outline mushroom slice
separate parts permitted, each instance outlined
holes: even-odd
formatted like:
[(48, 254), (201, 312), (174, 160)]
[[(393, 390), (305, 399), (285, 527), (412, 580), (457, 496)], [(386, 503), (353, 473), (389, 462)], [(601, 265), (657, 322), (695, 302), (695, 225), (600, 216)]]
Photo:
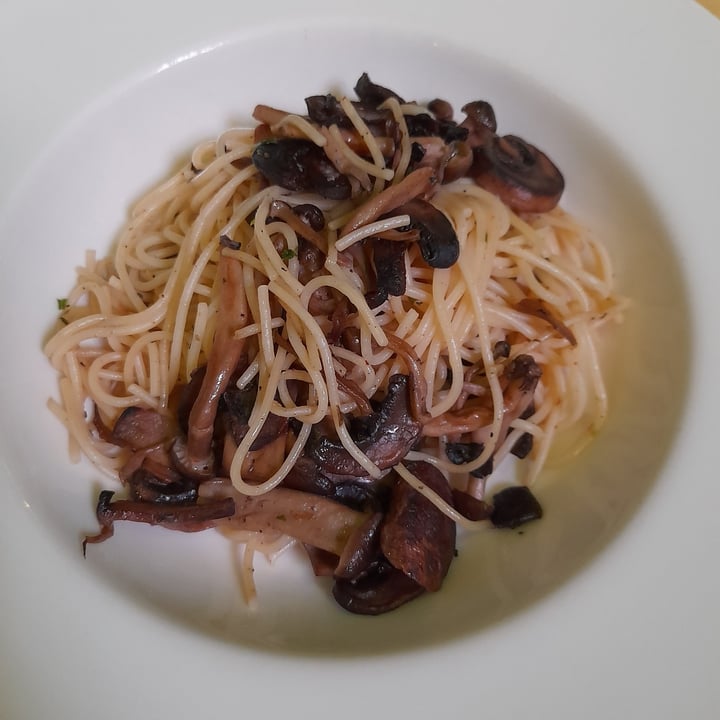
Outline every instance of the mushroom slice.
[(161, 503), (192, 504), (197, 501), (197, 494), (198, 482), (190, 478), (184, 477), (168, 468), (167, 477), (160, 477), (145, 467), (141, 467), (129, 477), (127, 482), (131, 499), (144, 502)]
[(99, 543), (113, 536), (115, 521), (140, 522), (186, 532), (197, 532), (215, 526), (219, 520), (233, 515), (235, 508), (234, 499), (227, 497), (195, 504), (163, 503), (146, 502), (134, 500), (120, 500), (112, 502), (113, 491), (102, 491), (99, 496), (96, 512), (97, 519), (101, 526), (100, 532), (94, 536), (87, 536), (83, 542), (83, 552), (88, 543)]
[(234, 516), (223, 524), (222, 529), (264, 532), (271, 530), (290, 536), (305, 544), (321, 549), (338, 556), (342, 554), (347, 542), (358, 528), (363, 526), (368, 517), (367, 513), (359, 512), (328, 498), (290, 489), (279, 487), (258, 496), (247, 496), (239, 493), (226, 483), (217, 486), (207, 483), (200, 487), (200, 497), (207, 495), (214, 497), (231, 497), (235, 506)]
[(354, 89), (358, 97), (362, 102), (375, 107), (390, 98), (396, 98), (400, 104), (406, 103), (403, 99), (393, 91), (385, 87), (376, 84), (371, 81), (367, 72), (364, 72), (360, 77), (355, 85)]
[[(381, 528), (380, 539), (381, 550), (391, 564), (402, 571), (416, 582), (429, 591), (439, 590), (451, 564), (455, 552), (456, 524), (431, 502), (398, 476), (392, 489), (389, 509)], [(420, 462), (407, 462), (406, 468), (447, 502), (452, 504), (452, 496), (449, 484), (440, 471), (428, 463)]]
[[(413, 419), (410, 410), (409, 385), (408, 377), (403, 375), (395, 375), (390, 378), (387, 395), (382, 402), (380, 410), (368, 419), (366, 436), (356, 443), (363, 453), (382, 470), (389, 468), (399, 462), (411, 449), (421, 432), (421, 423)], [(366, 471), (338, 441), (334, 441), (326, 436), (312, 433), (306, 446), (306, 452), (315, 461), (322, 472), (334, 476), (352, 476), (358, 478), (366, 476)]]
[(452, 225), (444, 213), (425, 200), (415, 198), (396, 208), (393, 214), (400, 215), (406, 214), (410, 216), (410, 227), (419, 231), (419, 237), (418, 241), (423, 258), (432, 268), (447, 268), (452, 266), (457, 260), (459, 256), (459, 241)]
[(477, 184), (497, 195), (516, 212), (540, 213), (549, 211), (557, 205), (564, 190), (564, 178), (560, 171), (547, 156), (536, 147), (513, 135), (508, 135), (501, 137), (495, 136), (476, 152), (476, 162), (472, 173)]
[(543, 320), (547, 323), (563, 337), (573, 346), (577, 346), (577, 341), (571, 329), (556, 317), (546, 303), (538, 298), (525, 298), (516, 304), (516, 308), (521, 311), (535, 316)]
[(393, 610), (423, 594), (424, 588), (402, 572), (398, 570), (384, 560), (379, 560), (358, 578), (351, 580), (337, 579), (333, 587), (333, 596), (338, 604), (349, 612), (365, 615), (379, 615)]
[(497, 124), (495, 114), (491, 104), (485, 101), (473, 101), (466, 104), (462, 107), (462, 111), (466, 114), (465, 120), (461, 123), (461, 127), (467, 128), (469, 132), (467, 142), (473, 147), (480, 147), (484, 145), (494, 136), (497, 130)]
[(492, 513), (492, 506), (470, 494), (457, 489), (453, 489), (452, 494), (454, 507), (463, 516), (472, 521), (476, 521), (489, 519)]
[(164, 415), (155, 410), (133, 406), (125, 409), (115, 422), (110, 437), (111, 442), (118, 445), (129, 447), (136, 450), (152, 447), (160, 444), (173, 435), (174, 423), (168, 415)]
[[(391, 212), (412, 199), (430, 192), (437, 181), (433, 168), (429, 167), (421, 167), (410, 172), (398, 183), (387, 187), (379, 193), (370, 197), (358, 207), (352, 216), (343, 227), (340, 233), (341, 237)], [(400, 215), (399, 211), (393, 215)]]
[(533, 520), (542, 518), (543, 512), (540, 504), (527, 486), (512, 486), (502, 490), (493, 496), (493, 508), (491, 516), (491, 521), (495, 527), (513, 529)]
[[(456, 465), (460, 465), (469, 463), (476, 459), (484, 451), (484, 446), (482, 443), (468, 442), (454, 442), (456, 443), (447, 442), (445, 448), (447, 457), (450, 462)], [(492, 474), (494, 467), (494, 460), (491, 456), (483, 465), (469, 473), (473, 476), (482, 479)]]
[(268, 140), (257, 145), (252, 155), (253, 164), (271, 184), (280, 186), (291, 191), (306, 192), (314, 192), (325, 198), (335, 200), (344, 200), (351, 196), (352, 189), (349, 179), (337, 170), (327, 156), (323, 149), (308, 140), (295, 138), (286, 138), (275, 140)]
[(349, 538), (340, 556), (334, 574), (336, 578), (351, 579), (359, 576), (369, 568), (372, 563), (379, 557), (379, 530), (383, 516), (379, 511), (370, 516)]
[(377, 281), (377, 290), (386, 296), (401, 296), (405, 294), (406, 290), (405, 243), (391, 240), (375, 239), (372, 243), (373, 260)]

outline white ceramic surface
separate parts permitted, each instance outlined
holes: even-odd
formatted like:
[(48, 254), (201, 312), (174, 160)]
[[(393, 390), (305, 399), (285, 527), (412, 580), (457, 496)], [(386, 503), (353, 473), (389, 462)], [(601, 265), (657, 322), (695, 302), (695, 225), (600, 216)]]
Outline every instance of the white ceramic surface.
[[(718, 691), (710, 681), (720, 664), (713, 638), (720, 585), (713, 561), (720, 548), (712, 430), (719, 395), (713, 367), (719, 358), (712, 264), (719, 259), (720, 222), (713, 206), (720, 149), (711, 132), (720, 124), (720, 95), (711, 83), (720, 58), (720, 24), (693, 4), (543, 3), (451, 5), (409, 13), (404, 2), (381, 14), (371, 2), (362, 21), (349, 11), (300, 9), (282, 1), (271, 19), (257, 8), (244, 15), (221, 0), (205, 3), (201, 18), (159, 3), (126, 2), (101, 12), (90, 3), (74, 0), (60, 13), (51, 4), (13, 2), (2, 35), (4, 163), (0, 172), (0, 318), (6, 333), (0, 418), (0, 718), (77, 717), (100, 711), (106, 718), (219, 716), (231, 711), (308, 716), (387, 714), (473, 716), (480, 712), (547, 717), (677, 717), (713, 717)], [(257, 572), (262, 609), (250, 615), (239, 602), (226, 545), (215, 535), (184, 536), (144, 527), (119, 528), (114, 539), (81, 558), (77, 537), (91, 525), (96, 474), (66, 462), (63, 435), (43, 406), (54, 382), (40, 351), (41, 339), (86, 247), (108, 249), (134, 197), (156, 181), (194, 144), (248, 118), (255, 101), (301, 109), (303, 96), (335, 87), (348, 89), (362, 70), (410, 97), (446, 96), (456, 104), (480, 95), (493, 101), (503, 131), (519, 133), (549, 151), (565, 172), (569, 189), (563, 202), (606, 238), (632, 309), (607, 354), (613, 416), (605, 431), (579, 459), (548, 472), (537, 489), (548, 515), (522, 535), (489, 533), (466, 540), (444, 590), (391, 615), (369, 620), (342, 614), (293, 555)]]

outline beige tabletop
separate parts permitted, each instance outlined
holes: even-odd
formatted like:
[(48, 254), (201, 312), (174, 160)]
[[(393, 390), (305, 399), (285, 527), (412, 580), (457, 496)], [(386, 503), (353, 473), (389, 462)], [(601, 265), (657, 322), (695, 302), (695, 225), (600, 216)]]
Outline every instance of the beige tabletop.
[(698, 3), (704, 7), (710, 12), (714, 14), (716, 17), (720, 18), (720, 0), (697, 0)]

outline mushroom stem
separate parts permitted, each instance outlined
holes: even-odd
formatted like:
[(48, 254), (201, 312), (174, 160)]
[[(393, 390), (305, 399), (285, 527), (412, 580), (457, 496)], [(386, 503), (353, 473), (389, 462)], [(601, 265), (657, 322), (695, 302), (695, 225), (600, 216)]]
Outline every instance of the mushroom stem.
[(403, 204), (430, 191), (435, 183), (434, 172), (431, 167), (424, 167), (413, 171), (396, 184), (388, 187), (377, 195), (371, 197), (361, 205), (343, 227), (340, 234), (340, 238), (361, 227), (394, 210)]
[(206, 464), (211, 453), (214, 425), (220, 398), (226, 389), (242, 355), (245, 340), (235, 338), (235, 332), (247, 324), (248, 310), (244, 287), (242, 264), (236, 259), (221, 252), (218, 268), (220, 283), (220, 305), (214, 341), (200, 390), (191, 410), (188, 423), (187, 460), (190, 465)]

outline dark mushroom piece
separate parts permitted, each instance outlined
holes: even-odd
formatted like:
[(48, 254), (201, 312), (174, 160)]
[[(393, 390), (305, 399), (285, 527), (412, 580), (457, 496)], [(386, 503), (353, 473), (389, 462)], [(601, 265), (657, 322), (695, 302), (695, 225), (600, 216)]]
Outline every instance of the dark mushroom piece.
[(476, 521), (489, 519), (492, 513), (492, 506), (470, 494), (457, 489), (453, 489), (452, 494), (454, 507), (459, 513), (469, 520)]
[(425, 200), (416, 198), (394, 209), (394, 213), (400, 215), (407, 214), (410, 218), (409, 227), (419, 231), (418, 243), (424, 260), (433, 268), (447, 268), (452, 266), (457, 260), (459, 256), (459, 241), (452, 225), (444, 213)]
[[(382, 470), (392, 467), (408, 453), (420, 435), (422, 424), (412, 417), (410, 410), (409, 383), (408, 377), (403, 375), (394, 375), (389, 379), (388, 392), (379, 409), (366, 421), (366, 436), (356, 442), (363, 453)], [(315, 462), (323, 473), (331, 478), (352, 476), (358, 479), (366, 477), (366, 471), (340, 443), (318, 433), (312, 432), (306, 446), (306, 452)]]
[(336, 97), (330, 94), (305, 97), (305, 102), (308, 112), (309, 119), (319, 125), (326, 127), (334, 124), (341, 128), (349, 128), (353, 127), (351, 122)]
[(410, 408), (413, 419), (421, 423), (425, 423), (429, 417), (426, 408), (426, 401), (428, 386), (422, 372), (420, 361), (415, 351), (408, 343), (391, 333), (386, 333), (389, 348), (402, 358), (406, 364), (409, 375), (410, 401)]
[[(228, 431), (230, 432), (235, 443), (239, 446), (249, 429), (248, 422), (257, 398), (257, 384), (253, 383), (248, 387), (241, 390), (234, 386), (228, 388), (223, 394), (224, 414)], [(269, 413), (258, 434), (248, 450), (256, 451), (261, 449), (278, 438), (286, 434), (288, 427), (288, 419)]]
[(302, 455), (293, 466), (285, 477), (282, 482), (282, 486), (291, 489), (322, 496), (329, 496), (333, 494), (335, 488), (335, 484), (323, 474), (317, 464), (308, 456)]
[(148, 468), (143, 466), (134, 472), (129, 478), (127, 482), (129, 489), (130, 499), (144, 502), (159, 503), (194, 504), (197, 500), (197, 494), (198, 482), (191, 478), (187, 478), (172, 472), (168, 477), (159, 477), (152, 472)]
[[(445, 448), (447, 457), (450, 462), (456, 465), (466, 464), (471, 462), (481, 455), (484, 449), (483, 444), (472, 442), (458, 442), (454, 443), (447, 443)], [(481, 479), (488, 477), (494, 471), (494, 461), (491, 456), (484, 464), (469, 473), (474, 477)]]
[(549, 211), (557, 205), (564, 190), (564, 178), (560, 171), (547, 156), (536, 147), (513, 135), (507, 135), (502, 137), (493, 137), (476, 152), (475, 163), (471, 171), (476, 183), (496, 195), (516, 212), (539, 213)]
[(283, 533), (304, 543), (341, 556), (350, 537), (363, 526), (369, 514), (357, 511), (329, 498), (282, 487), (276, 488), (258, 496), (247, 496), (237, 492), (226, 480), (201, 484), (199, 491), (201, 497), (228, 497), (234, 500), (235, 511), (232, 517), (225, 521), (223, 528), (262, 532), (271, 530)]
[(365, 104), (376, 107), (389, 98), (395, 98), (401, 105), (405, 102), (397, 93), (387, 88), (374, 83), (370, 79), (368, 73), (364, 72), (358, 80), (354, 88), (355, 92), (360, 100)]
[(248, 314), (244, 285), (242, 264), (236, 259), (221, 252), (218, 269), (221, 286), (218, 318), (214, 341), (200, 388), (189, 415), (187, 438), (177, 437), (172, 446), (171, 456), (177, 468), (182, 474), (202, 479), (211, 476), (214, 468), (212, 445), (216, 419), (219, 403), (242, 356), (245, 340), (235, 338), (235, 331), (246, 325)]
[(336, 578), (351, 579), (359, 576), (369, 568), (372, 562), (378, 558), (380, 545), (380, 528), (383, 517), (382, 513), (376, 512), (367, 519), (349, 538), (339, 558), (334, 574)]
[(155, 410), (132, 406), (125, 409), (115, 422), (110, 437), (112, 443), (138, 450), (158, 445), (173, 436), (174, 424), (172, 418)]
[[(439, 590), (450, 567), (455, 552), (456, 526), (454, 521), (447, 516), (429, 500), (398, 476), (392, 489), (389, 508), (382, 525), (380, 535), (380, 546), (383, 553), (391, 564), (402, 571), (425, 589), (431, 591)], [(425, 485), (447, 502), (452, 504), (451, 489), (446, 479), (438, 469), (426, 462), (407, 462), (405, 467)]]
[(353, 215), (343, 227), (340, 233), (341, 237), (389, 213), (405, 203), (413, 199), (430, 192), (436, 181), (434, 170), (429, 167), (421, 167), (409, 173), (397, 184), (388, 186), (381, 192), (371, 197), (359, 206)]
[[(506, 437), (511, 422), (524, 414), (533, 401), (533, 393), (542, 374), (542, 369), (529, 354), (520, 354), (508, 363), (502, 375), (504, 406), (503, 422), (496, 441), (499, 446)], [(483, 398), (469, 401), (460, 410), (450, 411), (426, 421), (423, 426), (423, 435), (431, 437), (448, 436), (467, 433), (473, 433), (476, 442), (483, 442), (482, 435), (486, 441), (493, 419), (493, 414)]]
[(321, 210), (312, 204), (304, 204), (299, 206), (300, 210), (293, 208), (281, 201), (276, 200), (271, 203), (269, 211), (268, 222), (276, 219), (285, 222), (295, 231), (299, 238), (311, 243), (323, 256), (327, 253), (327, 240), (319, 231), (323, 229), (325, 221)]
[(526, 432), (520, 436), (511, 449), (512, 454), (520, 459), (527, 457), (532, 450), (534, 445), (534, 439), (532, 433)]
[(454, 120), (438, 120), (425, 113), (410, 115), (404, 115), (409, 137), (430, 136), (437, 137), (446, 143), (450, 143), (454, 141), (464, 141), (468, 138), (469, 132), (467, 128), (459, 125)]
[(375, 268), (377, 290), (383, 297), (383, 301), (389, 296), (403, 296), (406, 290), (405, 243), (390, 240), (374, 239), (372, 243), (373, 264)]
[(468, 142), (459, 140), (450, 144), (447, 154), (443, 162), (442, 173), (443, 183), (448, 183), (466, 176), (472, 166), (474, 159), (474, 155), (471, 147)]
[(263, 141), (253, 150), (252, 159), (254, 165), (270, 184), (277, 185), (292, 191), (316, 193), (322, 197), (334, 200), (342, 200), (350, 197), (352, 190), (349, 179), (337, 170), (321, 147), (309, 140), (294, 138)]
[(452, 105), (447, 101), (440, 98), (436, 98), (428, 103), (428, 108), (438, 120), (442, 120), (449, 121), (453, 119), (454, 113)]
[(114, 530), (114, 522), (121, 521), (140, 522), (185, 532), (198, 532), (215, 526), (219, 520), (232, 516), (235, 510), (234, 500), (229, 497), (194, 504), (160, 503), (131, 500), (120, 500), (112, 502), (113, 491), (102, 491), (99, 496), (96, 513), (101, 529), (97, 535), (84, 537), (83, 546), (83, 553), (88, 543), (99, 543), (113, 536)]
[[(335, 96), (329, 94), (306, 97), (305, 101), (308, 111), (309, 119), (321, 126), (327, 127), (334, 124), (341, 129), (350, 129), (355, 128)], [(379, 109), (374, 105), (369, 105), (362, 102), (352, 102), (352, 106), (371, 131), (374, 136), (387, 133), (394, 121), (392, 114), (388, 109)]]
[(573, 346), (577, 346), (577, 341), (571, 329), (556, 317), (544, 301), (538, 298), (525, 298), (516, 304), (516, 308), (521, 311), (535, 316), (543, 320), (547, 323), (563, 337)]
[(292, 212), (306, 225), (310, 227), (313, 231), (318, 232), (322, 231), (325, 227), (325, 217), (321, 209), (310, 203), (303, 203), (292, 207)]
[(333, 597), (340, 606), (352, 613), (372, 616), (389, 612), (418, 597), (425, 592), (424, 588), (385, 560), (381, 559), (372, 564), (368, 570), (353, 580), (337, 579), (333, 587)]
[(497, 130), (497, 124), (494, 111), (490, 103), (483, 101), (475, 101), (467, 103), (463, 106), (462, 110), (467, 116), (460, 125), (468, 130), (467, 143), (474, 148), (482, 147), (494, 137)]
[(540, 504), (527, 486), (512, 486), (502, 490), (493, 496), (493, 508), (491, 516), (491, 521), (495, 527), (513, 529), (533, 520), (542, 518), (543, 512)]

